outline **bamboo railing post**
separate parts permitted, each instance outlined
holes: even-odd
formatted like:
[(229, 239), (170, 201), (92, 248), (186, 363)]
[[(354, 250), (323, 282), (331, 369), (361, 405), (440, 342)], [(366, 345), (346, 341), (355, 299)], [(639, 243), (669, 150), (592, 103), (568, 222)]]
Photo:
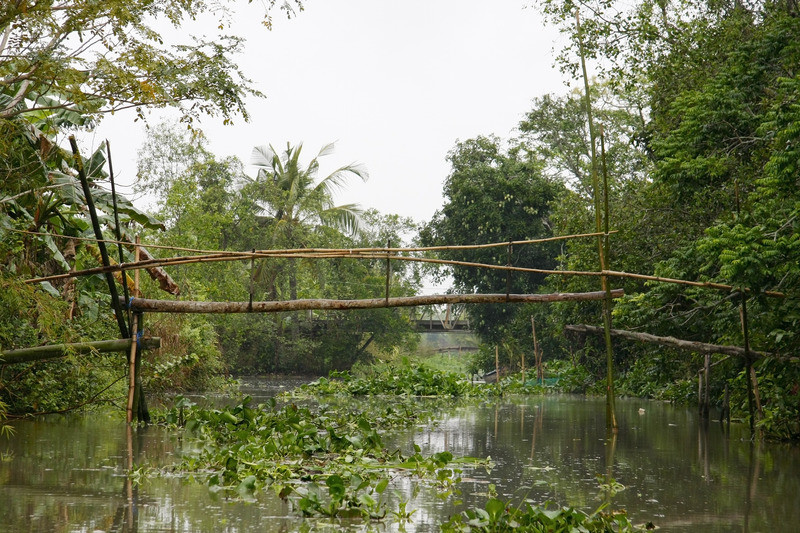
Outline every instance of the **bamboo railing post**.
[(390, 287), (391, 267), (390, 258), (391, 240), (387, 240), (386, 270), (385, 291), (385, 298), (387, 303), (389, 302), (390, 294)]
[(495, 366), (496, 378), (496, 382), (499, 383), (500, 379), (499, 355), (499, 347), (500, 346), (496, 345), (495, 350)]
[(763, 413), (761, 404), (756, 371), (753, 365), (754, 359), (750, 346), (748, 320), (747, 297), (746, 292), (742, 290), (741, 295), (740, 318), (743, 335), (745, 367), (747, 386), (749, 419), (749, 424), (752, 438), (756, 435), (756, 422), (760, 421), (763, 417)]
[(506, 295), (508, 296), (511, 291), (511, 271), (510, 269), (512, 265), (511, 263), (513, 250), (512, 246), (512, 242), (509, 242), (507, 250), (507, 267), (509, 268), (506, 272)]
[[(141, 367), (142, 357), (140, 356), (136, 358), (134, 375), (135, 375), (134, 405), (136, 409), (136, 417), (138, 422), (148, 424), (151, 420), (142, 384), (141, 375)], [(140, 330), (143, 331), (143, 314), (138, 312), (137, 321)]]
[(249, 292), (249, 307), (252, 311), (253, 294), (254, 292), (255, 274), (254, 266), (255, 256), (255, 250), (253, 247), (252, 252), (250, 260), (250, 269)]
[(707, 353), (704, 356), (704, 390), (702, 414), (702, 418), (707, 422), (709, 418), (710, 406), (710, 362), (711, 354)]
[[(576, 24), (576, 30), (585, 91), (586, 112), (590, 138), (591, 162), (591, 172), (594, 195), (595, 217), (598, 249), (601, 271), (606, 271), (607, 255), (607, 247), (604, 243), (603, 234), (603, 226), (601, 213), (600, 190), (598, 172), (595, 129), (593, 120), (590, 89), (584, 53), (579, 11), (575, 11)], [(618, 427), (615, 412), (614, 386), (613, 379), (613, 350), (611, 342), (611, 314), (609, 298), (609, 288), (607, 276), (603, 275), (601, 279), (601, 286), (606, 295), (603, 308), (603, 317), (605, 332), (607, 371), (606, 398), (606, 425), (608, 430), (616, 431)], [(606, 233), (608, 232), (608, 204), (606, 200)], [(605, 195), (607, 199), (608, 194), (606, 190)]]
[[(134, 405), (137, 398), (136, 392), (137, 384), (137, 348), (139, 317), (140, 313), (134, 313), (131, 322), (131, 346), (128, 360), (129, 366), (129, 377), (128, 400), (126, 414), (127, 423), (131, 424), (133, 420)], [(134, 270), (134, 288), (133, 297), (139, 297), (139, 280), (140, 282), (139, 270)], [(139, 249), (140, 239), (138, 234), (135, 239), (134, 256), (134, 262), (138, 262), (139, 258)]]
[(703, 371), (701, 370), (697, 372), (698, 380), (698, 411), (702, 418), (703, 406), (703, 399), (702, 401), (703, 395)]
[(534, 357), (535, 363), (537, 370), (537, 379), (542, 385), (543, 383), (542, 358), (538, 342), (535, 326), (535, 319), (532, 315), (531, 317), (532, 333), (534, 345)]
[(134, 313), (131, 322), (131, 345), (128, 358), (129, 370), (129, 380), (126, 415), (126, 420), (128, 424), (132, 424), (134, 415), (134, 404), (136, 397), (135, 393), (136, 387), (136, 371), (137, 349), (138, 321), (138, 313)]
[(726, 382), (724, 391), (723, 408), (720, 418), (721, 424), (725, 420), (728, 432), (730, 429), (730, 424), (731, 420), (730, 413), (730, 408), (729, 387)]
[[(613, 369), (613, 347), (611, 339), (612, 318), (611, 313), (613, 303), (609, 278), (604, 275), (601, 279), (601, 285), (606, 294), (603, 304), (603, 315), (604, 319), (607, 369), (607, 387), (609, 391), (608, 395), (610, 399), (610, 408), (607, 407), (612, 419), (611, 429), (616, 432), (617, 426), (615, 411), (615, 397)], [(601, 268), (604, 272), (609, 269), (610, 245), (610, 220), (608, 175), (606, 161), (603, 126), (599, 125), (603, 180), (604, 216), (604, 226), (603, 245), (601, 259)]]
[[(150, 422), (150, 416), (146, 401), (145, 395), (143, 389), (141, 377), (141, 370), (142, 356), (136, 358), (135, 367), (135, 404), (137, 411), (137, 420), (146, 424)], [(139, 270), (136, 270), (134, 276), (135, 293), (139, 296), (140, 292)], [(137, 322), (140, 330), (144, 331), (143, 320), (143, 313), (139, 312), (137, 316)], [(135, 249), (139, 251), (140, 241), (138, 234), (135, 240)]]

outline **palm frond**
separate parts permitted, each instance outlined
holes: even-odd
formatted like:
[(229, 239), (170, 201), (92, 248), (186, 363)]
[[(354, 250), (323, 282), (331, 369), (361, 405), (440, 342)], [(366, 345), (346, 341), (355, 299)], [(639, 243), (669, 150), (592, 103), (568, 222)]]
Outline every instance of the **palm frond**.
[(357, 235), (360, 225), (363, 210), (355, 204), (346, 204), (338, 206), (332, 207), (320, 212), (319, 215), (320, 220), (327, 225), (338, 229), (351, 236)]
[(315, 188), (328, 194), (332, 194), (345, 186), (348, 179), (352, 176), (360, 178), (362, 182), (366, 182), (370, 178), (367, 169), (362, 165), (351, 163), (351, 164), (338, 168), (319, 182)]
[(273, 168), (273, 162), (277, 156), (272, 146), (261, 145), (253, 148), (251, 155), (250, 164), (260, 168)]

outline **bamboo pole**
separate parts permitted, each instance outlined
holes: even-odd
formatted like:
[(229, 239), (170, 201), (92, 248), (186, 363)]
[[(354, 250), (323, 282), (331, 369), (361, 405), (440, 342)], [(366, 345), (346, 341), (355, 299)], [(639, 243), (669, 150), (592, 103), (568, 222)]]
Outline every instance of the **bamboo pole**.
[[(602, 300), (606, 295), (603, 291), (581, 293), (525, 294), (449, 294), (405, 297), (381, 298), (354, 300), (308, 299), (302, 300), (253, 302), (251, 307), (249, 302), (209, 302), (158, 300), (134, 298), (130, 303), (132, 311), (149, 312), (178, 313), (268, 313), (303, 310), (323, 310), (364, 309), (394, 307), (406, 307), (452, 303), (500, 303), (508, 301), (514, 303)], [(613, 297), (618, 298), (624, 295), (622, 288), (612, 291)]]
[[(133, 423), (133, 416), (134, 402), (136, 398), (136, 382), (137, 342), (139, 316), (138, 313), (134, 313), (131, 322), (131, 345), (129, 355), (129, 379), (128, 398), (126, 414), (128, 424)], [(134, 298), (139, 296), (139, 269), (134, 272), (134, 287), (133, 294)], [(138, 263), (139, 257), (139, 237), (137, 234), (134, 251), (134, 261)]]
[(698, 389), (697, 393), (698, 397), (698, 411), (702, 418), (703, 408), (703, 380), (702, 371), (697, 373), (698, 383)]
[[(736, 346), (711, 344), (668, 337), (656, 336), (651, 334), (615, 329), (611, 329), (611, 335), (643, 342), (648, 342), (692, 352), (699, 353), (724, 354), (739, 357), (746, 357), (746, 352), (742, 347)], [(564, 330), (582, 333), (601, 334), (605, 330), (599, 327), (587, 325), (566, 325)], [(795, 362), (800, 361), (799, 357), (780, 357), (770, 353), (750, 350), (750, 354), (754, 357), (775, 359)]]
[[(247, 252), (224, 250), (211, 250), (181, 247), (166, 245), (144, 244), (147, 248), (186, 252), (209, 255), (238, 255), (251, 253), (280, 256), (293, 253), (339, 252), (352, 254), (360, 251), (377, 252), (387, 252), (386, 248), (381, 247), (365, 248), (347, 248), (339, 249), (317, 248), (285, 249), (271, 249)], [(409, 253), (433, 251), (482, 249), (508, 246), (509, 241), (470, 245), (450, 245), (423, 247), (403, 247), (389, 248), (388, 252), (398, 252)], [(597, 237), (598, 233), (586, 233), (516, 241), (511, 241), (512, 245), (534, 244), (587, 237)], [(24, 234), (47, 236), (51, 233), (15, 229), (9, 228), (8, 231)], [(108, 239), (101, 239), (105, 244), (121, 244), (129, 246), (133, 243), (125, 240), (119, 241)], [(91, 242), (99, 242), (97, 238), (75, 237), (76, 240)], [(617, 232), (612, 230), (612, 234)]]
[[(613, 366), (613, 350), (610, 331), (612, 326), (612, 307), (613, 303), (609, 278), (604, 275), (601, 279), (601, 285), (606, 293), (606, 297), (603, 301), (604, 330), (604, 337), (606, 346), (607, 364), (607, 384), (611, 406), (609, 411), (613, 420), (611, 427), (613, 431), (617, 431), (617, 425), (615, 413), (615, 396)], [(609, 265), (610, 249), (609, 229), (610, 221), (608, 175), (607, 170), (603, 128), (600, 124), (601, 159), (603, 178), (604, 218), (604, 231), (601, 261), (601, 271), (607, 270)]]
[(749, 424), (751, 435), (755, 436), (756, 425), (763, 417), (763, 412), (761, 404), (756, 371), (753, 365), (754, 359), (750, 345), (749, 336), (748, 317), (747, 298), (746, 294), (742, 293), (740, 312), (740, 321), (743, 334), (744, 348), (744, 363), (746, 374), (749, 417)]
[[(127, 352), (131, 345), (131, 338), (75, 343), (61, 344), (2, 351), (0, 355), (0, 364), (4, 365), (53, 359), (73, 355), (89, 354), (96, 352), (102, 353), (113, 352)], [(141, 343), (148, 348), (159, 348), (161, 344), (160, 337), (141, 338)]]
[[(725, 292), (733, 292), (738, 290), (735, 286), (712, 282), (699, 282), (679, 279), (609, 270), (593, 271), (572, 271), (539, 269), (456, 261), (441, 260), (393, 255), (391, 259), (396, 260), (458, 266), (464, 266), (521, 272), (534, 273), (549, 275), (598, 277), (606, 276), (674, 284), (719, 290)], [(252, 256), (250, 252), (216, 257), (187, 257), (145, 260), (137, 263), (128, 263), (106, 267), (98, 267), (49, 276), (28, 279), (23, 282), (29, 284), (125, 270), (148, 269), (157, 266), (172, 266), (206, 262), (250, 260)], [(385, 259), (385, 255), (374, 256), (345, 254), (328, 256), (312, 255), (306, 255), (301, 258), (313, 259), (324, 258)], [(786, 294), (779, 291), (763, 291), (758, 294), (770, 297), (787, 298)], [(751, 294), (751, 289), (744, 289), (744, 293)], [(263, 257), (272, 257), (265, 254)]]
[[(110, 142), (106, 138), (106, 145), (107, 159), (109, 170), (109, 177), (111, 188), (114, 216), (114, 225), (115, 236), (118, 242), (117, 244), (119, 260), (119, 264), (124, 262), (123, 248), (121, 242), (121, 232), (118, 211), (118, 207), (113, 166), (110, 146)], [(127, 301), (129, 297), (128, 290), (127, 276), (124, 271), (121, 274), (121, 283), (125, 300)], [(126, 315), (128, 324), (132, 324), (132, 318), (128, 312)], [(135, 260), (138, 261), (138, 255)]]
[[(596, 232), (600, 234), (597, 238), (598, 251), (601, 272), (607, 269), (607, 250), (602, 237), (603, 228), (601, 212), (600, 189), (599, 185), (595, 130), (592, 111), (590, 89), (584, 53), (579, 11), (577, 9), (575, 13), (576, 23), (576, 30), (585, 91), (586, 110), (590, 139), (591, 161), (591, 173), (594, 197)], [(607, 278), (604, 274), (601, 278), (601, 287), (607, 296), (604, 300), (603, 309), (603, 317), (604, 321), (607, 367), (606, 402), (606, 424), (608, 430), (616, 431), (618, 426), (616, 421), (615, 408), (613, 374), (613, 350), (610, 332), (611, 328), (610, 291)], [(608, 222), (608, 207), (606, 202), (606, 220)]]
[[(308, 249), (294, 250), (295, 254), (290, 254), (291, 250), (267, 250), (248, 252), (218, 252), (204, 256), (189, 256), (157, 259), (153, 258), (133, 264), (127, 263), (105, 267), (97, 267), (68, 273), (29, 279), (23, 282), (29, 284), (125, 270), (146, 269), (173, 265), (217, 261), (229, 261), (248, 260), (252, 257), (285, 257), (289, 255), (295, 256), (302, 252), (304, 258), (341, 258), (346, 257), (368, 259), (385, 258), (385, 256), (363, 255), (367, 253), (387, 252), (386, 248), (365, 248), (361, 249)], [(731, 292), (740, 290), (731, 285), (713, 282), (702, 282), (612, 270), (590, 271), (573, 271), (538, 269), (529, 269), (521, 267), (511, 267), (510, 270), (551, 275), (586, 276), (605, 276), (683, 285)], [(450, 265), (484, 267), (504, 270), (510, 268), (505, 265), (493, 265), (392, 255), (391, 259), (435, 263)], [(485, 247), (509, 246), (507, 242), (486, 245), (415, 248), (391, 248), (388, 252), (409, 253), (429, 250), (456, 249), (471, 249)], [(594, 237), (606, 235), (602, 233), (581, 234), (526, 241), (513, 241), (512, 244), (525, 244), (584, 237)], [(205, 250), (153, 245), (147, 247), (201, 253)], [(767, 297), (787, 298), (786, 292), (768, 290), (758, 293)], [(36, 235), (49, 235), (45, 233), (11, 229), (7, 231)], [(76, 240), (97, 242), (97, 239), (75, 237)], [(753, 292), (745, 287), (744, 292), (748, 294)], [(105, 239), (105, 242), (112, 243), (117, 242)], [(126, 245), (132, 245), (127, 241), (121, 241)], [(610, 230), (609, 234), (616, 233)]]
[[(86, 203), (95, 235), (98, 240), (98, 245), (101, 255), (103, 266), (107, 268), (110, 266), (110, 262), (103, 238), (96, 211), (89, 186), (88, 181), (75, 137), (72, 134), (69, 139), (74, 156), (77, 170), (84, 194)], [(106, 275), (106, 280), (108, 284), (111, 298), (111, 304), (114, 310), (121, 337), (124, 338), (128, 337), (128, 329), (123, 316), (116, 287), (113, 276), (109, 271)]]
[(535, 362), (537, 369), (537, 380), (539, 380), (541, 385), (543, 383), (542, 358), (538, 342), (535, 326), (535, 320), (533, 316), (531, 316), (532, 333), (534, 345), (534, 352)]
[(500, 346), (496, 345), (495, 350), (495, 369), (496, 383), (500, 383), (500, 377), (499, 356), (499, 347)]
[[(390, 254), (386, 253), (386, 269), (385, 292), (385, 298), (388, 303), (390, 296), (390, 285), (391, 271)], [(390, 248), (391, 242), (390, 240), (387, 240), (387, 250)]]
[(133, 422), (134, 414), (134, 407), (136, 384), (137, 339), (138, 331), (138, 313), (134, 313), (131, 322), (131, 340), (128, 361), (129, 378), (126, 414), (126, 420), (129, 425)]
[(704, 392), (702, 398), (701, 416), (703, 420), (707, 421), (709, 417), (710, 409), (710, 371), (711, 365), (710, 361), (711, 357), (711, 353), (704, 353), (704, 359), (703, 380)]

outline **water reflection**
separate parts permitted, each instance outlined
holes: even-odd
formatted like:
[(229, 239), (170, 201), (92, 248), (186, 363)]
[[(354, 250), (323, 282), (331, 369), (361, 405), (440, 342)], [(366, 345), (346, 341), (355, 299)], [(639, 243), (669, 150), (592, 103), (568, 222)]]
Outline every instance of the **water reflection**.
[[(447, 449), (456, 454), (493, 457), (497, 465), (490, 474), (478, 471), (469, 474), (463, 485), (465, 502), (478, 505), (489, 481), (495, 484), (500, 495), (518, 502), (526, 499), (540, 504), (549, 501), (593, 511), (602, 503), (613, 499), (613, 507), (626, 508), (635, 523), (653, 522), (664, 531), (796, 531), (795, 515), (800, 499), (797, 474), (800, 467), (798, 449), (787, 445), (750, 443), (747, 428), (732, 426), (730, 439), (721, 425), (700, 426), (693, 411), (652, 402), (618, 400), (619, 434), (606, 437), (603, 400), (562, 397), (545, 397), (457, 410), (445, 417), (438, 428), (413, 437), (426, 453)], [(616, 494), (614, 481), (626, 489)]]
[[(795, 517), (800, 501), (800, 455), (794, 446), (750, 443), (747, 428), (731, 425), (729, 436), (720, 424), (699, 425), (695, 410), (675, 408), (654, 402), (619, 400), (617, 406), (620, 429), (616, 437), (606, 437), (603, 400), (568, 397), (535, 397), (451, 408), (434, 428), (419, 428), (394, 437), (387, 443), (409, 451), (415, 443), (426, 453), (448, 450), (456, 455), (491, 456), (496, 464), (490, 473), (482, 469), (464, 470), (460, 487), (464, 506), (439, 497), (439, 490), (398, 476), (393, 484), (399, 494), (393, 502), (407, 501), (414, 522), (405, 525), (406, 531), (436, 531), (439, 523), (468, 506), (483, 504), (492, 484), (503, 498), (540, 503), (548, 501), (592, 511), (605, 501), (626, 509), (637, 524), (652, 521), (664, 531), (795, 531)], [(0, 463), (0, 528), (4, 531), (142, 531), (293, 531), (308, 525), (325, 529), (324, 522), (303, 522), (292, 514), (286, 504), (268, 494), (253, 503), (227, 501), (212, 494), (204, 486), (167, 475), (154, 478), (137, 488), (124, 473), (133, 466), (172, 464), (184, 446), (179, 436), (156, 427), (129, 431), (121, 419), (92, 415), (81, 417), (58, 417), (19, 423), (14, 438), (0, 440), (0, 451), (10, 458)], [(376, 530), (397, 531), (400, 525), (390, 522), (365, 526)], [(258, 383), (249, 383), (250, 392), (258, 392)], [(620, 493), (615, 482), (626, 487)]]

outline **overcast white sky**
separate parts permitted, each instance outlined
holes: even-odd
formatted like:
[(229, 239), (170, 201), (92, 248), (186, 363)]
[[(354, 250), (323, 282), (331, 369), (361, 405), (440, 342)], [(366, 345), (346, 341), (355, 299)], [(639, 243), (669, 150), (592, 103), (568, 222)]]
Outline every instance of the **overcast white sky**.
[[(366, 166), (371, 178), (366, 184), (355, 181), (338, 197), (339, 203), (357, 203), (364, 207), (427, 221), (442, 204), (442, 184), (449, 171), (445, 155), (457, 142), (485, 133), (508, 138), (536, 96), (565, 90), (562, 76), (553, 67), (553, 48), (560, 48), (557, 31), (543, 26), (539, 13), (521, 0), (408, 0), (401, 2), (370, 0), (306, 0), (305, 10), (289, 21), (275, 10), (272, 32), (260, 25), (260, 5), (245, 7), (227, 31), (247, 38), (246, 50), (238, 59), (241, 69), (268, 98), (249, 100), (250, 122), (225, 126), (208, 118), (201, 123), (217, 156), (235, 155), (248, 164), (253, 146), (272, 143), (276, 148), (301, 142), (309, 159), (326, 143), (336, 141), (336, 154), (323, 160), (323, 170), (355, 161)], [(110, 139), (117, 180), (129, 184), (135, 176), (135, 155), (146, 133), (143, 127), (124, 114), (106, 118), (90, 141), (96, 145), (106, 138)]]

